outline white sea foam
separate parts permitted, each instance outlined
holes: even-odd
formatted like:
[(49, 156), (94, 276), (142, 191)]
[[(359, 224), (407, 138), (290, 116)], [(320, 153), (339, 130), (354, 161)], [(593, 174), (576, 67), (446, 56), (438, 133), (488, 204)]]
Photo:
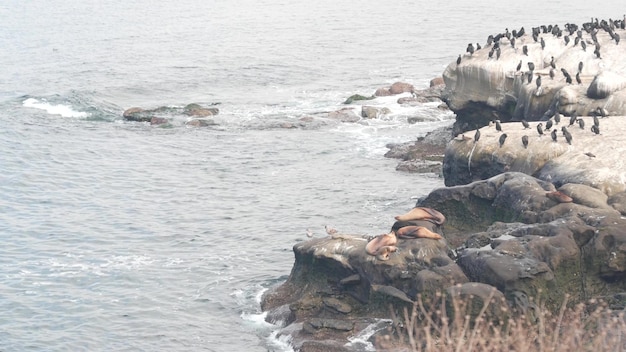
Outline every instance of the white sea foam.
[(48, 102), (44, 99), (40, 100), (33, 98), (28, 98), (22, 102), (24, 107), (33, 108), (44, 110), (48, 113), (54, 115), (59, 115), (63, 117), (87, 117), (91, 115), (90, 113), (77, 111), (73, 110), (72, 107), (73, 106), (61, 104), (52, 104)]
[(368, 341), (370, 337), (374, 335), (377, 332), (383, 329), (388, 327), (393, 321), (389, 319), (381, 319), (373, 323), (368, 326), (357, 335), (349, 338), (350, 342), (345, 345), (351, 347), (357, 347), (361, 351), (374, 351), (376, 350), (372, 343)]

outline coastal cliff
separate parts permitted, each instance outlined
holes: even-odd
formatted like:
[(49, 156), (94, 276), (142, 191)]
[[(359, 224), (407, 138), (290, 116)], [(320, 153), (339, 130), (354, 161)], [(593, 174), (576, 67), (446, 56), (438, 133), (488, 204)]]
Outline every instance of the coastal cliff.
[(535, 318), (543, 310), (557, 312), (565, 300), (571, 305), (600, 300), (614, 310), (626, 310), (626, 173), (622, 140), (626, 132), (626, 62), (620, 59), (624, 53), (619, 41), (625, 23), (599, 21), (576, 26), (569, 24), (562, 29), (553, 26), (491, 36), (487, 45), (462, 56), (444, 70), (444, 100), (457, 115), (454, 131), (459, 132), (446, 144), (443, 171), (446, 187), (434, 190), (416, 203), (416, 207), (435, 209), (445, 215), (445, 223), (430, 227), (443, 239), (423, 238), (403, 239), (384, 257), (368, 255), (366, 245), (374, 239), (356, 234), (335, 234), (297, 244), (293, 248), (296, 262), (287, 281), (269, 290), (262, 299), (262, 309), (268, 313), (267, 320), (284, 326), (280, 333), (291, 336), (293, 346), (300, 351), (362, 351), (363, 346), (355, 345), (355, 336), (366, 337), (374, 349), (396, 349), (392, 341), (407, 331), (408, 318), (403, 312), (422, 303), (421, 298), (442, 295), (449, 297), (478, 297), (480, 303), (470, 316), (483, 314), (487, 305), (495, 300), (500, 310), (488, 312), (490, 318), (501, 322), (512, 314)]

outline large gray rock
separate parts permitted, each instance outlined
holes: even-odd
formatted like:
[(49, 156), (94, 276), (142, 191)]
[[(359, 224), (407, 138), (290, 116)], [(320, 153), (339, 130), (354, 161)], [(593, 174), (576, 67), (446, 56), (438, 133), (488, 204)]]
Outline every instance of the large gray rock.
[[(445, 99), (449, 106), (457, 115), (457, 123), (463, 131), (486, 125), (491, 120), (495, 118), (505, 121), (526, 119), (530, 121), (541, 119), (548, 110), (570, 115), (574, 110), (579, 115), (587, 115), (599, 106), (605, 108), (611, 115), (626, 115), (626, 91), (626, 60), (622, 60), (626, 52), (624, 44), (617, 45), (606, 31), (600, 29), (597, 35), (597, 40), (600, 45), (601, 60), (594, 53), (595, 46), (589, 33), (583, 30), (583, 39), (589, 47), (584, 51), (579, 44), (574, 46), (573, 35), (571, 42), (566, 46), (563, 36), (559, 37), (543, 33), (539, 35), (546, 42), (543, 50), (540, 43), (534, 41), (530, 32), (516, 39), (514, 49), (507, 38), (500, 39), (501, 56), (498, 60), (494, 54), (489, 59), (489, 52), (493, 49), (493, 45), (485, 45), (471, 55), (467, 54), (463, 55), (460, 64), (453, 62), (448, 65), (443, 74), (446, 86)], [(535, 66), (531, 83), (528, 83), (529, 61)], [(581, 84), (577, 84), (575, 77), (581, 61), (584, 67), (580, 73)], [(553, 57), (556, 66), (554, 79), (550, 79), (551, 61)], [(568, 84), (561, 69), (565, 69), (572, 78), (572, 84)], [(615, 32), (622, 37), (626, 37), (626, 31), (616, 27)], [(528, 55), (524, 55), (522, 48), (525, 44), (528, 49)], [(538, 76), (542, 79), (540, 88), (535, 82)], [(520, 71), (515, 70), (521, 61), (522, 65)]]
[[(580, 129), (578, 124), (568, 127), (572, 140), (571, 145), (567, 143), (560, 128), (569, 124), (567, 118), (563, 118), (560, 124), (553, 126), (558, 130), (556, 143), (552, 140), (549, 131), (544, 131), (544, 135), (540, 136), (535, 128), (539, 122), (530, 122), (530, 129), (524, 129), (520, 122), (501, 123), (502, 132), (497, 131), (494, 126), (487, 126), (480, 129), (480, 139), (474, 143), (474, 131), (465, 133), (465, 138), (458, 137), (450, 141), (446, 148), (443, 170), (446, 186), (464, 184), (491, 177), (503, 172), (511, 171), (522, 172), (553, 183), (557, 186), (572, 183), (589, 186), (597, 189), (609, 196), (626, 190), (626, 163), (622, 162), (626, 151), (624, 140), (626, 133), (626, 118), (619, 116), (599, 119), (601, 132), (598, 136), (589, 130), (593, 122), (592, 117), (586, 116), (579, 118), (585, 121), (585, 129)], [(521, 140), (525, 134), (528, 138), (528, 147), (524, 148)], [(508, 136), (501, 147), (499, 142), (503, 132)]]

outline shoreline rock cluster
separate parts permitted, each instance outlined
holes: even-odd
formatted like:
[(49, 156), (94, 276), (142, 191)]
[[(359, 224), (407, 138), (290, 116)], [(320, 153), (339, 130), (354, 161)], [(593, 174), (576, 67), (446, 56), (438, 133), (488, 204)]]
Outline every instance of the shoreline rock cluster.
[[(406, 348), (393, 345), (394, 334), (403, 334), (402, 310), (414, 304), (419, 296), (441, 292), (452, 295), (488, 298), (495, 294), (512, 313), (533, 317), (539, 309), (558, 310), (567, 294), (569, 306), (600, 299), (614, 310), (626, 310), (626, 167), (622, 157), (626, 149), (622, 141), (626, 133), (626, 89), (626, 65), (620, 59), (624, 49), (617, 38), (625, 34), (623, 21), (595, 21), (578, 26), (539, 26), (525, 34), (523, 30), (497, 34), (480, 51), (474, 49), (455, 63), (450, 64), (444, 73), (443, 99), (457, 115), (455, 126), (410, 143), (390, 146), (386, 156), (407, 160), (426, 159), (444, 150), (443, 175), (446, 187), (436, 189), (416, 203), (416, 207), (433, 208), (445, 215), (446, 224), (433, 230), (444, 236), (441, 240), (420, 238), (398, 242), (397, 248), (381, 257), (366, 254), (366, 245), (372, 239), (357, 235), (333, 235), (294, 245), (295, 263), (286, 282), (269, 290), (261, 300), (270, 322), (282, 322), (281, 334), (290, 334), (295, 349), (302, 351), (355, 351), (361, 348), (350, 343), (350, 338), (373, 329), (369, 342), (376, 348)], [(573, 83), (572, 76), (577, 73), (581, 83)], [(559, 77), (552, 70), (566, 68)], [(519, 69), (529, 63), (535, 64), (527, 70)]]

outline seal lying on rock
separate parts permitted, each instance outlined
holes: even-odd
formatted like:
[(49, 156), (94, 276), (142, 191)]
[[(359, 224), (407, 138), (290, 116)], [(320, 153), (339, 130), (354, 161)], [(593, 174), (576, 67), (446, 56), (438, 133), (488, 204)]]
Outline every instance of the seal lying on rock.
[(402, 215), (396, 216), (395, 219), (399, 221), (427, 220), (432, 222), (438, 225), (442, 225), (445, 221), (445, 216), (435, 209), (423, 207), (415, 207), (407, 213)]
[(396, 221), (393, 225), (389, 233), (377, 236), (368, 242), (365, 249), (367, 254), (374, 256), (379, 260), (385, 261), (389, 259), (389, 254), (397, 251), (396, 245), (399, 239), (412, 239), (425, 238), (437, 240), (444, 238), (439, 234), (434, 231), (436, 226), (443, 224), (445, 220), (445, 216), (434, 209), (421, 207), (416, 207), (406, 214), (395, 217)]
[(404, 239), (428, 238), (438, 240), (443, 238), (442, 236), (436, 233), (431, 231), (425, 227), (421, 226), (406, 226), (399, 229), (396, 233), (397, 237)]
[[(380, 235), (369, 241), (365, 248), (366, 251), (369, 255), (378, 256), (383, 248), (388, 247), (394, 246), (397, 242), (397, 238), (396, 233), (392, 231), (392, 232), (385, 234)], [(387, 260), (388, 258), (388, 252), (387, 254)]]

